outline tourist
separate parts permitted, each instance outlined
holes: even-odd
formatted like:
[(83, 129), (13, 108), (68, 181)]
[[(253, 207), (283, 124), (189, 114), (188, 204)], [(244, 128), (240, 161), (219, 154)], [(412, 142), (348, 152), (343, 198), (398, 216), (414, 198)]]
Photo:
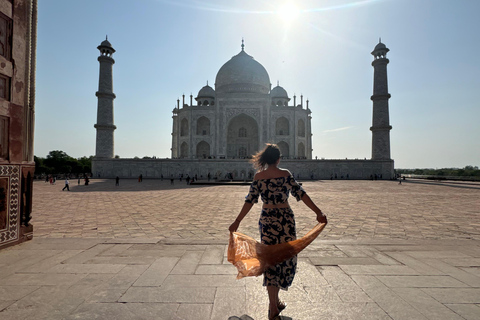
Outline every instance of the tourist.
[(119, 186), (119, 178), (117, 175), (115, 180), (116, 182), (116, 184), (114, 185)]
[(65, 179), (65, 185), (63, 189), (62, 190), (63, 192), (66, 188), (68, 192), (69, 190), (70, 192), (69, 187), (69, 181), (67, 176)]
[[(243, 207), (235, 220), (229, 228), (230, 232), (236, 232), (240, 223), (260, 197), (263, 203), (259, 223), (261, 242), (265, 244), (270, 245), (291, 241), (296, 239), (294, 214), (288, 203), (289, 192), (298, 200), (302, 200), (317, 216), (317, 221), (321, 223), (327, 223), (327, 218), (300, 186), (289, 171), (278, 167), (280, 159), (280, 150), (276, 144), (268, 144), (265, 148), (254, 156), (252, 162), (258, 170), (251, 185)], [(279, 319), (279, 314), (287, 305), (278, 299), (279, 289), (287, 290), (292, 283), (296, 270), (297, 258), (296, 256), (267, 269), (264, 273), (263, 285), (267, 287), (269, 299), (269, 319)]]

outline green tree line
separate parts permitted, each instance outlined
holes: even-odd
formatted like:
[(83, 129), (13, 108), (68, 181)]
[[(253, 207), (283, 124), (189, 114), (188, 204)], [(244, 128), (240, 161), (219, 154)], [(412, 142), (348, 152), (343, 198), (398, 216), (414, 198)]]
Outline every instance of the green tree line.
[(49, 151), (49, 153), (45, 158), (34, 156), (35, 166), (35, 175), (52, 174), (82, 174), (91, 172), (91, 161), (94, 156), (86, 157), (82, 157), (77, 159), (70, 156), (64, 152), (59, 150)]
[(425, 169), (396, 169), (397, 174), (410, 174), (420, 175), (443, 176), (460, 176), (464, 177), (469, 176), (480, 176), (480, 171), (478, 166), (473, 166), (469, 165), (462, 168), (451, 168), (433, 169), (429, 168)]

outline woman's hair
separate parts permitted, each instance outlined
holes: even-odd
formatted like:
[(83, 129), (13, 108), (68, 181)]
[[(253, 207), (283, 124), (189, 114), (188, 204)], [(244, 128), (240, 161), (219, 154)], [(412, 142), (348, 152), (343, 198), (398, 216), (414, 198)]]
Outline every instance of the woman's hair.
[(269, 165), (276, 163), (279, 160), (281, 155), (279, 147), (275, 144), (271, 144), (267, 143), (265, 148), (254, 155), (251, 162), (252, 162), (254, 167), (258, 170), (264, 170), (268, 164)]

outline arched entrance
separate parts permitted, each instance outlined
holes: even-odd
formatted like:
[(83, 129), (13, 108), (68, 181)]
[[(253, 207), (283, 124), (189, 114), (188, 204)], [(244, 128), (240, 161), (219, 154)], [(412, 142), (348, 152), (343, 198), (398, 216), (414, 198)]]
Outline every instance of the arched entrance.
[(259, 131), (257, 122), (251, 117), (244, 114), (241, 114), (231, 119), (228, 125), (227, 136), (227, 158), (241, 158), (252, 155), (257, 152), (259, 145)]
[(210, 135), (210, 120), (204, 116), (201, 116), (197, 121), (197, 130), (196, 134), (199, 135)]
[(289, 135), (289, 123), (288, 119), (284, 117), (281, 117), (277, 119), (276, 124), (276, 135)]
[(298, 156), (304, 158), (305, 156), (305, 146), (301, 141), (298, 145)]
[(204, 141), (202, 141), (197, 144), (196, 153), (196, 157), (199, 159), (204, 159), (209, 157), (210, 155), (210, 145), (206, 142)]
[(277, 144), (280, 149), (282, 157), (287, 158), (289, 158), (290, 157), (289, 152), (289, 145), (284, 141), (282, 141)]

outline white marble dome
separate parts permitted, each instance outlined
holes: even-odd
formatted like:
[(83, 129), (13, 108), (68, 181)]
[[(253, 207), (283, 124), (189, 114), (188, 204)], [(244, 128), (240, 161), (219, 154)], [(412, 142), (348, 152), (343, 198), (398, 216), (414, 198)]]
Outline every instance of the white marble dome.
[(258, 62), (254, 60), (252, 56), (248, 55), (243, 49), (240, 53), (233, 57), (222, 66), (218, 72), (216, 77), (215, 90), (218, 93), (257, 93), (268, 94), (271, 87), (269, 76), (265, 68)]
[(282, 87), (278, 85), (272, 89), (270, 93), (270, 96), (273, 98), (283, 98), (288, 99), (288, 95), (286, 90)]
[(214, 89), (207, 84), (206, 86), (205, 86), (201, 89), (200, 90), (197, 96), (197, 98), (213, 98), (215, 97), (215, 93)]

